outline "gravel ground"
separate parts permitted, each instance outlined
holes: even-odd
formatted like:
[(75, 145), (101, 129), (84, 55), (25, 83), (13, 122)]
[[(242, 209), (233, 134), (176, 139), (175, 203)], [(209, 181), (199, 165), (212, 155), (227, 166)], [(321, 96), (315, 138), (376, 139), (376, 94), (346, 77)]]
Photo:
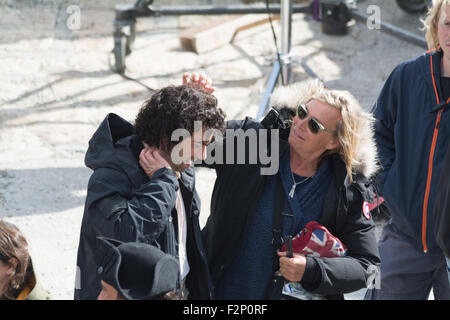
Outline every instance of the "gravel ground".
[[(89, 139), (107, 113), (114, 112), (131, 121), (149, 92), (136, 82), (125, 80), (111, 70), (112, 26), (115, 4), (134, 1), (101, 1), (10, 1), (0, 0), (0, 154), (0, 217), (16, 224), (25, 234), (30, 244), (33, 259), (43, 284), (56, 299), (72, 299), (75, 280), (76, 254), (87, 184), (91, 171), (84, 166), (84, 156)], [(199, 55), (183, 50), (179, 45), (178, 34), (184, 28), (209, 22), (215, 17), (158, 17), (138, 20), (135, 48), (127, 60), (127, 74), (154, 88), (180, 83), (182, 72), (205, 72), (212, 78), (218, 90), (216, 96), (230, 119), (255, 116), (271, 66), (265, 64), (266, 58), (273, 56), (274, 48), (270, 28), (265, 25), (240, 33), (231, 44), (211, 52)], [(332, 37), (321, 33), (319, 24), (303, 14), (294, 14), (293, 20), (292, 52), (302, 58), (303, 62), (332, 88), (347, 89), (359, 99), (364, 108), (370, 109), (388, 75), (397, 64), (423, 53), (423, 49), (357, 23), (350, 27), (349, 34), (344, 37)], [(368, 5), (375, 4), (381, 8), (381, 18), (417, 34), (421, 35), (419, 17), (402, 12), (391, 0), (368, 0), (360, 3), (359, 10), (365, 12)], [(214, 177), (214, 172), (198, 169), (197, 186), (203, 202), (202, 223), (206, 222)], [(76, 31), (67, 28), (67, 7), (74, 4), (81, 9), (81, 28)], [(300, 63), (294, 67), (294, 81), (301, 81), (308, 78)], [(361, 299), (363, 292), (347, 296), (352, 299)], [(197, 1), (201, 3), (221, 4), (225, 1)], [(165, 1), (164, 4), (183, 1)]]

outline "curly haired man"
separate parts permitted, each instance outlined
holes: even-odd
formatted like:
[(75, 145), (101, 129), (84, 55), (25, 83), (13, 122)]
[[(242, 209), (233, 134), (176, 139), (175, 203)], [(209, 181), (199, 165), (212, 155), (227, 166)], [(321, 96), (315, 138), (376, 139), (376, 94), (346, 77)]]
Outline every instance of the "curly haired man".
[[(85, 159), (86, 166), (94, 170), (89, 181), (79, 244), (77, 262), (77, 281), (75, 291), (75, 299), (96, 299), (102, 289), (101, 282), (102, 268), (96, 266), (94, 257), (97, 253), (96, 238), (100, 236), (114, 239), (124, 242), (140, 242), (153, 245), (178, 259), (180, 266), (179, 277), (176, 290), (180, 299), (186, 299), (188, 292), (191, 299), (213, 299), (207, 263), (201, 240), (199, 221), (200, 200), (195, 189), (193, 161), (204, 160), (206, 153), (206, 145), (210, 142), (204, 138), (202, 133), (210, 129), (222, 129), (224, 125), (224, 113), (217, 105), (217, 99), (204, 89), (190, 85), (166, 87), (154, 93), (142, 106), (133, 125), (117, 115), (112, 113), (108, 114), (91, 139)], [(177, 128), (190, 132), (191, 136), (180, 141), (172, 141), (172, 134)], [(181, 144), (194, 148), (182, 148), (181, 161), (174, 162), (171, 153), (172, 149)], [(200, 130), (193, 124), (197, 121), (201, 121)], [(195, 139), (195, 134), (200, 134), (201, 140)]]

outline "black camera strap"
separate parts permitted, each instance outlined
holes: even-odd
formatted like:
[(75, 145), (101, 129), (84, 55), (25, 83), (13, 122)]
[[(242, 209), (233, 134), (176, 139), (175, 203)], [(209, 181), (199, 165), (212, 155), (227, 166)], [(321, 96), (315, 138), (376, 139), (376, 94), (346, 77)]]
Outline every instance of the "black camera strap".
[(284, 242), (282, 231), (283, 227), (283, 211), (285, 203), (286, 197), (283, 187), (281, 179), (279, 173), (275, 179), (274, 205), (273, 214), (272, 230), (273, 236), (272, 240), (273, 250), (273, 267), (272, 272), (273, 276), (271, 282), (268, 286), (266, 293), (266, 299), (271, 300), (280, 300), (282, 293), (282, 289), (284, 285), (284, 279), (282, 276), (275, 274), (279, 269), (279, 258), (277, 254), (277, 250), (280, 250)]
[(281, 178), (278, 173), (275, 183), (274, 203), (273, 216), (273, 221), (272, 232), (273, 234), (272, 243), (274, 250), (274, 258), (277, 262), (274, 266), (274, 268), (278, 269), (278, 258), (276, 251), (280, 249), (283, 245), (284, 241), (282, 233), (283, 225), (283, 215), (282, 210), (283, 212), (286, 197), (284, 192), (282, 183)]

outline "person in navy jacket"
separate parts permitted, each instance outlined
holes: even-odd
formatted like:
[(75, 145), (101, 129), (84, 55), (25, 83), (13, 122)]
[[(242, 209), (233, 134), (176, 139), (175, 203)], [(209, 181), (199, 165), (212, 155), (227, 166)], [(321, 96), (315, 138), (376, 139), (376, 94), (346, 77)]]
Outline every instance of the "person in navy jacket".
[(377, 178), (378, 189), (384, 198), (392, 216), (391, 220), (385, 227), (379, 243), (379, 248), (381, 259), (381, 288), (368, 291), (367, 299), (427, 299), (432, 286), (436, 299), (450, 299), (450, 288), (447, 277), (445, 256), (435, 240), (433, 208), (437, 191), (437, 186), (443, 167), (446, 150), (450, 140), (450, 114), (449, 109), (450, 93), (450, 6), (443, 0), (434, 2), (425, 22), (427, 29), (427, 40), (430, 48), (435, 48), (413, 60), (405, 62), (396, 67), (387, 80), (374, 107), (373, 112), (376, 119), (375, 134), (382, 169)]

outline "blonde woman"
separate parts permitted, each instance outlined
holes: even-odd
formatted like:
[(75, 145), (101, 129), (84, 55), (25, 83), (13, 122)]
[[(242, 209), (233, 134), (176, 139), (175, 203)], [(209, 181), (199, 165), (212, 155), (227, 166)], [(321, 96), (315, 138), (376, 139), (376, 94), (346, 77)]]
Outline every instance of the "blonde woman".
[(375, 134), (382, 170), (377, 178), (379, 190), (385, 199), (393, 219), (384, 229), (379, 246), (381, 261), (381, 288), (370, 292), (367, 298), (378, 299), (427, 299), (432, 286), (436, 299), (450, 299), (450, 288), (447, 278), (445, 257), (437, 244), (433, 230), (433, 208), (437, 191), (436, 186), (440, 177), (446, 150), (450, 140), (450, 116), (448, 104), (450, 100), (450, 8), (448, 0), (434, 1), (425, 21), (426, 35), (430, 51), (413, 60), (401, 64), (395, 68), (386, 82), (376, 103), (373, 112), (376, 119)]
[[(372, 119), (370, 114), (364, 112), (356, 101), (348, 92), (329, 90), (319, 81), (313, 81), (302, 85), (283, 88), (274, 93), (271, 102), (283, 114), (290, 118), (291, 126), (279, 128), (279, 139), (272, 138), (266, 150), (271, 150), (274, 144), (279, 144), (279, 169), (275, 175), (261, 175), (262, 163), (250, 164), (227, 163), (213, 165), (217, 174), (211, 205), (211, 214), (202, 233), (217, 299), (270, 299), (288, 298), (290, 292), (273, 292), (271, 286), (273, 273), (278, 270), (283, 278), (290, 282), (298, 282), (309, 292), (322, 299), (343, 298), (343, 294), (366, 287), (379, 262), (373, 222), (367, 211), (363, 214), (363, 200), (368, 195), (367, 180), (376, 170), (376, 154), (372, 131)], [(284, 251), (277, 253), (276, 249), (288, 235), (296, 236), (309, 221), (318, 221), (349, 248), (347, 257), (331, 258), (315, 257), (296, 254), (290, 259)], [(228, 121), (228, 130), (241, 129), (250, 136), (251, 130), (257, 133), (260, 147), (265, 128), (277, 126), (267, 118), (261, 122), (250, 118), (240, 121)], [(249, 143), (243, 151), (248, 158), (251, 149)], [(230, 140), (231, 134), (227, 130), (224, 145)], [(281, 220), (280, 228), (276, 227), (276, 220)], [(219, 148), (219, 141), (210, 148)]]

